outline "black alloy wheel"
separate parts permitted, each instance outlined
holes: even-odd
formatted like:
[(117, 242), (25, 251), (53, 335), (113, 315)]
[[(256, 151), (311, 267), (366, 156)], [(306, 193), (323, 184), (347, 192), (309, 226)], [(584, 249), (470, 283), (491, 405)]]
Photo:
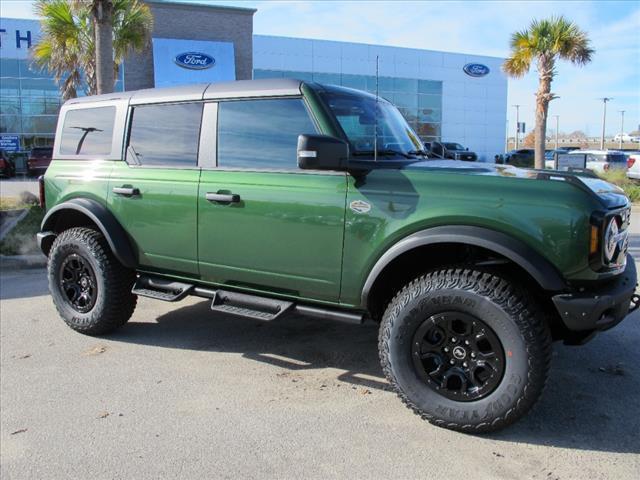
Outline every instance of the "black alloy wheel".
[(450, 311), (434, 315), (425, 320), (415, 333), (412, 344), (412, 357), (417, 374), (436, 392), (452, 400), (463, 401), (472, 401), (477, 400), (491, 393), (499, 384), (504, 374), (505, 363), (504, 352), (501, 342), (491, 328), (481, 320), (471, 315), (454, 311)]
[(73, 309), (80, 313), (85, 313), (91, 310), (95, 304), (97, 296), (97, 283), (95, 273), (88, 261), (80, 255), (74, 253), (67, 256), (62, 263), (59, 277), (60, 289), (64, 294), (66, 300)]

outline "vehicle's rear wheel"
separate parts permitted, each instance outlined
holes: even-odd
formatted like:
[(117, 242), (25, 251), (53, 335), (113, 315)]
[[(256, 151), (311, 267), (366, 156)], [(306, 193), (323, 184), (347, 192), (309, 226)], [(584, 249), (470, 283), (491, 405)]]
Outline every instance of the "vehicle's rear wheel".
[(379, 350), (383, 369), (387, 378), (407, 406), (433, 424), (454, 430), (469, 432), (490, 432), (506, 427), (524, 415), (541, 395), (547, 376), (551, 353), (551, 337), (544, 318), (536, 312), (526, 293), (515, 285), (494, 274), (468, 269), (453, 269), (433, 272), (420, 277), (404, 287), (390, 303), (383, 317), (379, 338)]
[(110, 332), (125, 324), (132, 315), (136, 305), (137, 297), (130, 292), (135, 278), (135, 272), (122, 266), (114, 256), (103, 235), (92, 229), (79, 227), (67, 230), (58, 235), (51, 248), (48, 265), (49, 288), (55, 305), (63, 320), (74, 330), (89, 335), (98, 335)]

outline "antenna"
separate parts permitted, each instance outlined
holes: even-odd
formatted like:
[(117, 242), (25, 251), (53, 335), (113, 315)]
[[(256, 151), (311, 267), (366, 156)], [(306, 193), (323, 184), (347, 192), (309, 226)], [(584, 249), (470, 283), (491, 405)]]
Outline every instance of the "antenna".
[(376, 74), (375, 93), (376, 97), (375, 101), (374, 122), (374, 162), (377, 162), (378, 149), (377, 146), (378, 121), (378, 97), (379, 91), (378, 93), (379, 61), (379, 57), (380, 56), (376, 55)]

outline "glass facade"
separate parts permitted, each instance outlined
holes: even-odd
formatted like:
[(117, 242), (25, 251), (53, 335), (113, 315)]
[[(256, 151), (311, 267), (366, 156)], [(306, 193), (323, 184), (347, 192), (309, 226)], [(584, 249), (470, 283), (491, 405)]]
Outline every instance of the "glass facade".
[[(21, 150), (28, 150), (36, 146), (49, 146), (53, 144), (57, 118), (62, 101), (58, 87), (51, 74), (36, 67), (27, 59), (1, 58), (0, 63), (0, 134), (19, 135)], [(115, 85), (117, 91), (122, 91), (122, 74)]]
[[(442, 81), (436, 81), (378, 76), (378, 89), (379, 95), (395, 104), (418, 135), (425, 141), (441, 140), (442, 106)], [(254, 78), (293, 78), (327, 84), (339, 85), (375, 93), (376, 89), (376, 77), (372, 75), (364, 75), (342, 74), (254, 69)]]

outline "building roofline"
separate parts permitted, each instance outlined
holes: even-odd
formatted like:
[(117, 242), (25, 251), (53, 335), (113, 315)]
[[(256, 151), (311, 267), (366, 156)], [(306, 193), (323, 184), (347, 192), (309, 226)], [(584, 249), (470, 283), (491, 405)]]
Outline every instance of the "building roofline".
[(162, 7), (186, 9), (193, 8), (198, 8), (210, 10), (215, 10), (239, 13), (240, 14), (249, 14), (253, 15), (258, 10), (253, 8), (240, 7), (208, 4), (195, 2), (180, 2), (160, 0), (146, 0), (146, 3), (153, 7)]
[(378, 44), (363, 42), (336, 40), (332, 40), (317, 38), (301, 37), (297, 37), (277, 35), (260, 34), (254, 32), (252, 37), (266, 37), (270, 38), (294, 40), (321, 42), (328, 42), (342, 44), (353, 44), (363, 46), (379, 48), (386, 48), (424, 52), (430, 52), (442, 54), (489, 58), (497, 60), (503, 60), (507, 57), (502, 57), (482, 54), (463, 52), (456, 52), (440, 50), (392, 45)]

